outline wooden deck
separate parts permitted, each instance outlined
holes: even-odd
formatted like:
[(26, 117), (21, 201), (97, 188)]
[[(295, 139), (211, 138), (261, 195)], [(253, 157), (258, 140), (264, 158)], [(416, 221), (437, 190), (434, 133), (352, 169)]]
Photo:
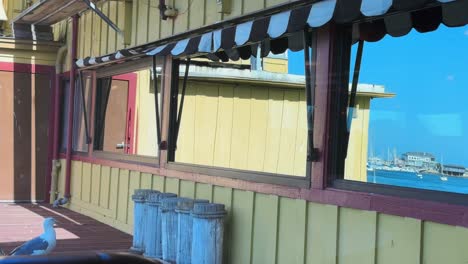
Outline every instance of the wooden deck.
[(54, 217), (57, 222), (56, 230), (57, 236), (57, 246), (53, 253), (63, 253), (91, 251), (128, 251), (131, 245), (132, 236), (97, 221), (93, 219), (63, 208), (55, 209), (47, 204), (0, 204), (0, 248), (7, 253), (17, 246), (34, 237), (42, 234), (42, 222), (45, 217)]

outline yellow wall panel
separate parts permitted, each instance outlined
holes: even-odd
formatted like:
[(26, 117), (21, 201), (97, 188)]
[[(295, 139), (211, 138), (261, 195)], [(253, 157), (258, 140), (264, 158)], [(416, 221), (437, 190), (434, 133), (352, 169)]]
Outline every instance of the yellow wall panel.
[(254, 193), (252, 192), (237, 190), (233, 190), (232, 199), (231, 229), (230, 243), (230, 248), (231, 250), (228, 263), (238, 264), (250, 263), (252, 239), (252, 229), (254, 205)]
[(279, 199), (277, 196), (261, 194), (255, 194), (255, 204), (252, 241), (252, 264), (275, 263), (276, 258), (276, 254), (272, 254), (272, 252), (276, 252), (277, 246), (277, 232), (278, 228), (277, 224), (279, 203)]
[(457, 227), (440, 224), (425, 222), (423, 226), (423, 236), (422, 263), (427, 264), (432, 264), (441, 263), (445, 264), (452, 263), (466, 263), (468, 260), (468, 251), (466, 247), (468, 239), (468, 228)]
[(99, 205), (100, 197), (100, 192), (101, 172), (101, 166), (93, 163), (92, 167), (91, 186), (91, 203), (95, 205)]
[(191, 6), (191, 8), (189, 14), (189, 26), (188, 24), (189, 29), (194, 29), (199, 28), (205, 24), (205, 2), (207, 1), (192, 1)]
[(340, 232), (338, 238), (338, 263), (343, 264), (351, 263), (350, 264), (358, 263), (365, 264), (369, 263), (370, 264), (375, 262), (376, 232), (376, 213), (374, 212), (357, 210), (345, 208), (340, 208), (339, 215), (339, 224), (338, 224)]
[(243, 169), (247, 167), (247, 153), (249, 146), (249, 130), (251, 110), (251, 87), (236, 87), (234, 90), (234, 97), (233, 128), (231, 136), (231, 143), (230, 166), (232, 168), (239, 169)]
[(91, 203), (91, 179), (92, 175), (91, 164), (87, 163), (83, 163), (82, 178), (82, 195), (81, 200), (82, 200), (89, 203), (90, 201)]
[[(197, 89), (195, 85), (188, 84), (186, 90), (186, 94), (184, 102), (184, 108), (182, 116), (183, 118), (181, 122), (180, 127), (177, 145), (176, 154), (176, 161), (187, 163), (194, 163), (194, 153), (195, 133), (192, 131), (195, 131), (195, 123), (196, 99)], [(179, 96), (179, 105), (180, 101), (181, 96)]]
[[(205, 15), (204, 24), (207, 25), (213, 24), (217, 22), (220, 22), (222, 18), (222, 14), (217, 12), (218, 8), (216, 1), (211, 1), (207, 0), (209, 1), (205, 1)], [(240, 2), (238, 1), (232, 1), (232, 5), (233, 4), (236, 2)]]
[(216, 124), (216, 132), (214, 146), (214, 156), (213, 165), (220, 167), (230, 167), (231, 147), (230, 141), (231, 143), (232, 128), (233, 122), (232, 122), (234, 110), (233, 100), (234, 91), (234, 87), (231, 85), (222, 85), (219, 89), (219, 103), (217, 119)]
[(208, 184), (196, 183), (195, 186), (195, 197), (198, 199), (205, 199), (210, 201), (211, 202), (213, 198), (213, 186)]
[(279, 157), (279, 150), (281, 134), (281, 126), (283, 110), (284, 91), (277, 89), (269, 89), (269, 107), (268, 126), (266, 138), (266, 147), (265, 158), (264, 171), (269, 172), (276, 173), (278, 165)]
[(381, 214), (378, 217), (377, 249), (377, 264), (389, 264), (397, 262), (403, 264), (420, 263), (421, 241), (421, 221), (416, 219), (393, 216)]
[(111, 181), (111, 171), (110, 167), (106, 166), (102, 166), (101, 169), (101, 173), (100, 194), (100, 198), (99, 205), (104, 208), (109, 208), (110, 193)]
[[(100, 43), (100, 50), (99, 54), (107, 54), (107, 49), (109, 40), (109, 31), (112, 30), (105, 22), (101, 21)], [(102, 12), (107, 16), (109, 17), (110, 13), (109, 7), (110, 3), (111, 2), (104, 2), (101, 7)]]
[(73, 198), (73, 199), (77, 199), (80, 200), (81, 198), (82, 170), (82, 166), (83, 166), (82, 162), (72, 162), (72, 170), (71, 172), (74, 177), (72, 177), (71, 186), (71, 194)]
[(306, 236), (306, 226), (307, 210), (306, 201), (281, 197), (279, 200), (278, 236), (277, 255), (277, 263), (286, 263), (295, 264), (304, 263), (305, 255), (305, 248), (304, 248)]
[(138, 19), (137, 25), (136, 40), (136, 45), (139, 45), (144, 44), (148, 42), (148, 29), (152, 26), (148, 23), (149, 21), (149, 13), (150, 7), (149, 9), (150, 2), (147, 0), (145, 1), (134, 1), (135, 5), (137, 6), (136, 10), (136, 14)]
[(194, 163), (196, 164), (213, 165), (213, 160), (214, 146), (213, 142), (216, 132), (216, 124), (212, 121), (217, 119), (218, 101), (218, 87), (215, 85), (199, 85), (196, 93), (202, 95), (196, 97), (195, 113), (196, 119), (194, 133), (195, 133), (194, 152)]
[(224, 242), (223, 259), (224, 263), (229, 263), (231, 251), (232, 224), (232, 196), (233, 192), (231, 188), (227, 188), (218, 186), (213, 186), (213, 203), (219, 203), (224, 204), (226, 209), (227, 213), (225, 217), (225, 223)]
[[(174, 0), (175, 6), (175, 8), (180, 12), (175, 20), (173, 34), (177, 34), (182, 33), (188, 30), (189, 14), (189, 4), (194, 1), (177, 0), (175, 2)], [(196, 11), (193, 12), (196, 14)]]
[(195, 183), (191, 181), (181, 181), (180, 184), (180, 196), (183, 197), (191, 198), (195, 198)]
[(152, 189), (152, 175), (148, 173), (142, 173), (141, 176), (141, 181), (140, 188), (143, 189)]
[(307, 215), (308, 213), (307, 222), (307, 227), (306, 258), (306, 264), (336, 264), (337, 256), (337, 245), (338, 223), (338, 206), (318, 204), (309, 202), (308, 205)]
[(111, 168), (111, 170), (110, 175), (111, 173), (110, 182), (110, 186), (109, 205), (109, 209), (116, 213), (117, 211), (119, 196), (120, 192), (119, 186), (120, 172), (118, 168)]
[(134, 208), (134, 204), (132, 198), (132, 196), (135, 192), (135, 190), (140, 188), (141, 179), (141, 175), (140, 172), (135, 171), (131, 171), (130, 173), (129, 186), (128, 201), (128, 205), (127, 222), (125, 223), (132, 225), (133, 223)]
[(165, 178), (160, 176), (154, 175), (153, 176), (152, 185), (152, 189), (157, 190), (161, 192), (165, 192)]
[(283, 109), (282, 118), (281, 136), (279, 149), (278, 174), (291, 174), (294, 170), (295, 144), (290, 143), (295, 142), (298, 124), (297, 123), (298, 119), (299, 103), (299, 92), (294, 90), (286, 90), (284, 96), (284, 105)]
[(129, 179), (130, 174), (128, 170), (120, 170), (119, 177), (118, 187), (117, 214), (117, 220), (125, 225), (127, 221), (128, 207), (129, 201), (128, 197), (129, 191)]
[(299, 91), (300, 99), (298, 111), (298, 115), (296, 137), (294, 155), (294, 167), (292, 175), (305, 176), (306, 174), (306, 168), (305, 164), (307, 160), (307, 152), (308, 136), (307, 115), (307, 111), (305, 103), (306, 99), (305, 91)]
[(150, 1), (149, 12), (149, 22), (148, 35), (148, 39), (151, 41), (157, 40), (159, 38), (160, 32), (160, 13), (158, 8), (159, 2), (158, 0), (148, 0)]
[[(116, 50), (117, 37), (117, 33), (112, 29), (109, 28), (108, 30), (106, 54), (110, 53)], [(108, 15), (109, 13), (109, 19), (118, 25), (117, 12), (118, 6), (118, 2), (113, 1), (109, 1), (109, 10)]]
[(252, 92), (250, 120), (250, 127), (248, 144), (247, 151), (247, 169), (257, 171), (263, 171), (263, 167), (265, 155), (266, 145), (267, 124), (268, 118), (268, 89), (258, 89), (252, 88)]
[(178, 195), (179, 193), (179, 179), (171, 178), (166, 178), (165, 181), (165, 192), (174, 193)]

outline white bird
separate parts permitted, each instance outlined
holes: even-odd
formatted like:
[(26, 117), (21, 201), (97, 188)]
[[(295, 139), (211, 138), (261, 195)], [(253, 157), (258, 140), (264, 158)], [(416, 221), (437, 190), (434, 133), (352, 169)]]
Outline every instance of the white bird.
[(39, 236), (34, 238), (31, 240), (26, 242), (20, 246), (14, 249), (9, 255), (13, 256), (18, 255), (45, 255), (51, 252), (55, 248), (56, 244), (56, 234), (54, 229), (55, 219), (53, 218), (46, 218), (43, 223), (44, 233)]

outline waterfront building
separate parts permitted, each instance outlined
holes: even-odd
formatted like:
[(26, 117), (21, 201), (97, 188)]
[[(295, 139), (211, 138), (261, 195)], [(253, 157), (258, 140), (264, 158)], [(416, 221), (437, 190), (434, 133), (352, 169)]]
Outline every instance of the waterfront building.
[(402, 155), (402, 156), (406, 166), (413, 167), (421, 169), (435, 169), (440, 165), (435, 161), (435, 156), (430, 153), (424, 152), (407, 152)]

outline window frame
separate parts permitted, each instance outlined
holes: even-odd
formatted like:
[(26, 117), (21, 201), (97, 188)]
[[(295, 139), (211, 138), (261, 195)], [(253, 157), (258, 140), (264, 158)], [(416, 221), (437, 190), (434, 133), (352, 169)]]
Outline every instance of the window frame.
[[(168, 153), (166, 168), (179, 171), (184, 172), (229, 178), (249, 181), (259, 183), (273, 184), (278, 185), (306, 189), (310, 189), (312, 185), (312, 170), (313, 161), (307, 157), (305, 161), (306, 168), (304, 176), (297, 176), (255, 171), (222, 167), (184, 163), (175, 161), (175, 145), (176, 121), (179, 108), (178, 102), (179, 90), (179, 80), (184, 78), (180, 74), (179, 66), (186, 57), (177, 57), (172, 59), (172, 69), (170, 90), (171, 94), (169, 117)], [(306, 32), (308, 37), (311, 40), (309, 48), (311, 48), (313, 54), (315, 53), (316, 43), (316, 36), (313, 29)], [(315, 93), (313, 83), (316, 76), (310, 76), (310, 90), (312, 97)], [(312, 127), (312, 134), (307, 136), (307, 146), (310, 146), (310, 141), (314, 136), (314, 130)], [(316, 65), (317, 57), (314, 55), (309, 56), (313, 65)], [(310, 154), (313, 158), (315, 156), (313, 148)], [(308, 89), (307, 80), (304, 89)], [(306, 65), (303, 67), (307, 70)], [(314, 69), (311, 73), (315, 73)]]
[[(346, 121), (346, 115), (339, 115), (346, 112), (348, 104), (343, 104), (342, 100), (348, 96), (348, 89), (342, 89), (343, 86), (348, 87), (350, 70), (352, 61), (351, 62), (352, 36), (352, 25), (335, 25), (336, 29), (334, 33), (335, 49), (331, 61), (335, 61), (330, 73), (332, 81), (330, 85), (330, 89), (337, 94), (331, 96), (329, 111), (329, 120), (331, 121), (330, 132), (330, 145), (328, 173), (324, 175), (325, 189), (330, 189), (348, 192), (355, 192), (370, 195), (380, 195), (392, 199), (398, 198), (409, 199), (414, 199), (419, 201), (436, 202), (447, 204), (451, 206), (468, 206), (468, 195), (460, 193), (415, 188), (366, 182), (362, 182), (344, 179), (344, 166), (346, 156), (342, 156), (342, 151), (339, 147), (343, 145), (344, 136), (340, 134), (340, 122)], [(362, 21), (354, 21), (354, 23), (358, 23)], [(403, 35), (401, 38), (407, 37)]]
[[(87, 145), (89, 146), (88, 157), (95, 159), (101, 159), (133, 164), (139, 164), (157, 168), (160, 167), (161, 148), (159, 147), (157, 152), (157, 156), (153, 157), (149, 156), (133, 154), (113, 153), (108, 151), (96, 150), (94, 147), (94, 128), (96, 120), (95, 119), (96, 96), (97, 86), (97, 80), (100, 78), (116, 76), (121, 76), (126, 74), (130, 74), (136, 71), (148, 69), (152, 67), (153, 63), (151, 58), (142, 58), (137, 60), (99, 69), (94, 71), (93, 85), (91, 114), (90, 121), (90, 130), (91, 144)], [(164, 81), (162, 78), (161, 85)], [(136, 89), (138, 89), (137, 85)]]

